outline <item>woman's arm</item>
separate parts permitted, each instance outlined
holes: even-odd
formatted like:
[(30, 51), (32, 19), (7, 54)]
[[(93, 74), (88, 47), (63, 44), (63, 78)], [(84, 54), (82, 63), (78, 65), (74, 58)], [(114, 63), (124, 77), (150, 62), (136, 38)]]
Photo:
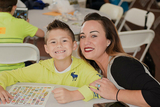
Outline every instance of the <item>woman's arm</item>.
[[(101, 96), (106, 99), (112, 100), (116, 100), (121, 101), (126, 103), (135, 105), (143, 107), (149, 107), (149, 106), (144, 99), (142, 95), (141, 90), (128, 90), (124, 89), (119, 91), (119, 93), (118, 90), (111, 81), (106, 78), (101, 79), (97, 80), (90, 84), (92, 86), (96, 86), (96, 84), (100, 84), (101, 85), (99, 89), (99, 90), (91, 88), (90, 89)], [(118, 93), (117, 95), (117, 91)]]
[(144, 106), (143, 105), (147, 106), (147, 104), (151, 106), (160, 106), (160, 101), (159, 103), (160, 97), (160, 86), (158, 82), (151, 76), (147, 73), (145, 72), (148, 72), (140, 62), (132, 58), (121, 56), (122, 57), (117, 57), (114, 61), (111, 67), (111, 74), (118, 85), (126, 89), (127, 90), (120, 90), (119, 95), (118, 97), (120, 101), (124, 101), (124, 102), (140, 106)]
[(117, 97), (118, 101), (123, 101), (123, 102), (135, 105), (142, 107), (150, 107), (144, 99), (142, 95), (141, 90), (127, 90), (123, 89), (125, 90), (120, 90)]

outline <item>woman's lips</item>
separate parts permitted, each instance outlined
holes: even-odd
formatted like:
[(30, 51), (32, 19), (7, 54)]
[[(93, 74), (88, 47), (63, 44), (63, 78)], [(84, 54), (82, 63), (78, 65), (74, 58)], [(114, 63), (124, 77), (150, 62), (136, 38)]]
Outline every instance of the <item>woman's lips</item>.
[(90, 52), (94, 50), (94, 48), (90, 47), (85, 47), (84, 50), (86, 52)]

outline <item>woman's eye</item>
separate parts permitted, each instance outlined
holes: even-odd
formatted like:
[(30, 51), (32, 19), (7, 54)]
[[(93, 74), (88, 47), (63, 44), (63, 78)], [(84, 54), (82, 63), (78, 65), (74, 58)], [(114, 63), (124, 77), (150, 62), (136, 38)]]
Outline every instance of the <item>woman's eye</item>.
[(96, 35), (92, 35), (92, 38), (97, 37)]

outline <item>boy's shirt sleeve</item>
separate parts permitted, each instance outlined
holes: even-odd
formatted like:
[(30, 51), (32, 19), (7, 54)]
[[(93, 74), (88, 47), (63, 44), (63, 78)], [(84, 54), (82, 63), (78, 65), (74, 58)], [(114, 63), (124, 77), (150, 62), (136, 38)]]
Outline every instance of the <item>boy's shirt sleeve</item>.
[[(36, 74), (36, 78), (37, 77), (39, 76), (39, 72), (35, 72), (33, 73), (34, 70), (37, 71), (35, 70), (39, 67), (39, 68), (41, 67), (37, 64), (34, 64), (27, 67), (21, 68), (15, 70), (9, 71), (2, 71), (0, 74), (0, 86), (2, 86), (5, 90), (6, 88), (6, 87), (17, 83), (18, 82), (36, 82), (37, 80), (37, 78), (36, 79), (35, 76)], [(38, 71), (40, 71), (40, 69), (37, 70)]]
[(94, 81), (102, 78), (102, 74), (101, 76), (91, 65), (87, 64), (85, 64), (81, 69), (82, 73), (81, 71), (82, 74), (80, 74), (84, 77), (81, 79), (81, 83), (85, 84), (87, 85), (84, 85), (80, 88), (77, 90), (85, 97), (84, 101), (88, 101), (94, 98), (101, 98), (99, 95), (92, 91), (91, 91), (89, 87), (91, 87), (97, 89), (96, 87), (90, 86), (88, 85), (93, 82), (94, 82)]
[(38, 31), (38, 27), (34, 26), (26, 21), (22, 20), (25, 21), (23, 23), (24, 29), (23, 33), (24, 31), (25, 35), (29, 35), (31, 37), (35, 36), (36, 32)]
[[(87, 102), (88, 101), (94, 98), (101, 98), (101, 96), (94, 92), (90, 90), (89, 86), (85, 85), (78, 89), (78, 90), (84, 97), (86, 99), (82, 99)], [(95, 87), (91, 87), (96, 89), (98, 88)]]

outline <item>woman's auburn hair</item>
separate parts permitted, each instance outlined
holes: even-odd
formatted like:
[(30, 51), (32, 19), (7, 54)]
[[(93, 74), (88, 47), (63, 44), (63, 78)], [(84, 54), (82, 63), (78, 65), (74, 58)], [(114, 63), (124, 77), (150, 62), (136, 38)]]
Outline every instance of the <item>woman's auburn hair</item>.
[[(93, 20), (99, 22), (102, 26), (106, 34), (106, 39), (110, 40), (111, 42), (109, 46), (107, 47), (106, 45), (106, 53), (110, 56), (112, 56), (112, 60), (115, 56), (125, 56), (132, 57), (132, 56), (125, 53), (122, 47), (122, 45), (116, 28), (111, 20), (104, 16), (102, 16), (97, 13), (91, 13), (87, 15), (86, 15), (82, 24), (82, 25), (87, 21)], [(99, 70), (99, 68), (95, 61), (93, 60), (86, 59), (82, 53), (82, 52), (79, 46), (78, 52), (79, 56), (83, 59), (90, 63), (96, 70)], [(79, 35), (79, 39), (80, 41), (80, 37)]]

